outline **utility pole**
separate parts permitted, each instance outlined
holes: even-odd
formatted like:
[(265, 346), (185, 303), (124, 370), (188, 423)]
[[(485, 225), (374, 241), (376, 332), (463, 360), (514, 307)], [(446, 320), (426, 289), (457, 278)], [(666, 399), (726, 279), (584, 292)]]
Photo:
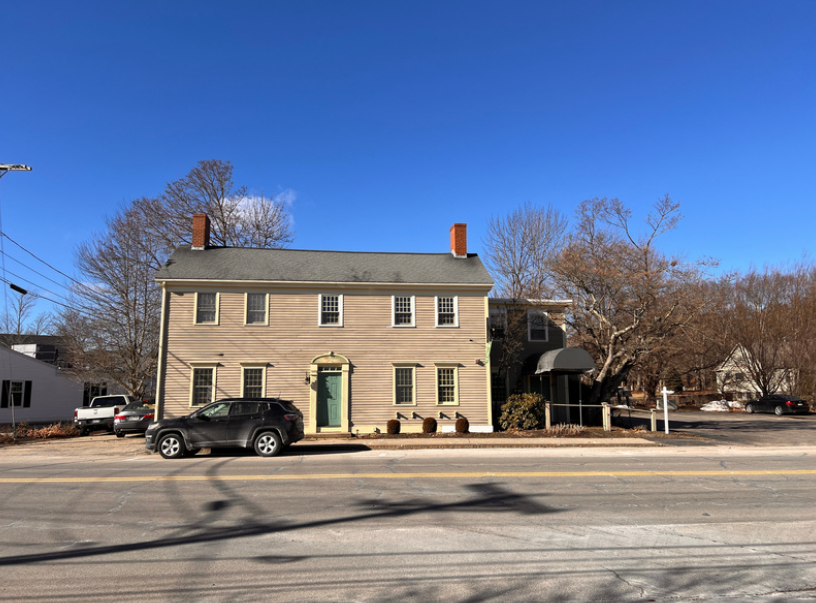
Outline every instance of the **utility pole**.
[[(0, 179), (9, 172), (14, 171), (31, 171), (32, 167), (22, 164), (0, 164)], [(12, 423), (12, 439), (16, 442), (15, 400), (11, 390), (11, 386), (12, 380), (9, 378), (9, 389), (8, 394), (10, 399), (10, 403)], [(27, 291), (13, 284), (9, 283), (11, 288), (22, 296), (26, 295)], [(5, 254), (3, 254), (3, 280), (5, 280)], [(2, 248), (2, 228), (0, 227), (0, 250)], [(22, 391), (20, 394), (22, 399), (23, 394)], [(0, 226), (3, 225), (0, 220)]]

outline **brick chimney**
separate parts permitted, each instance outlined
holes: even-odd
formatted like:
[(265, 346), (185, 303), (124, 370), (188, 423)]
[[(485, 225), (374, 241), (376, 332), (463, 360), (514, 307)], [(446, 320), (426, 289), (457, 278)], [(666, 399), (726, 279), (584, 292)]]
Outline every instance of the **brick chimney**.
[(193, 226), (192, 249), (197, 250), (202, 250), (209, 246), (210, 238), (210, 220), (207, 214), (193, 214)]
[(467, 226), (465, 223), (456, 223), (450, 228), (451, 242), (451, 252), (454, 257), (459, 258), (467, 258), (467, 236), (466, 232)]

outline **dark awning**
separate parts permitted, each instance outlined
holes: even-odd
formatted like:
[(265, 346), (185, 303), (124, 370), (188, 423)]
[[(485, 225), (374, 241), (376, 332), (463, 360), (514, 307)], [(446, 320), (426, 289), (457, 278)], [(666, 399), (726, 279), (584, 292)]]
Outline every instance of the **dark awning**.
[(551, 350), (541, 355), (538, 359), (536, 367), (535, 374), (554, 372), (565, 372), (582, 373), (595, 369), (595, 364), (589, 353), (582, 349), (578, 348), (561, 348), (563, 349)]

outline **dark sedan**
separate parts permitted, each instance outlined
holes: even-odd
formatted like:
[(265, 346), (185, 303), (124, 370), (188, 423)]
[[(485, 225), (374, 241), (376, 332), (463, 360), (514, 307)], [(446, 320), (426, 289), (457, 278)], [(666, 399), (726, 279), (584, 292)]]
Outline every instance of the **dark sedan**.
[(158, 450), (162, 457), (169, 459), (182, 457), (186, 454), (194, 454), (202, 448), (241, 448), (254, 449), (259, 456), (270, 457), (279, 454), (283, 448), (304, 438), (303, 413), (290, 401), (273, 398), (235, 398), (216, 401), (184, 417), (162, 420), (150, 424), (146, 432), (146, 449), (152, 452)]
[(114, 431), (117, 437), (123, 437), (128, 433), (145, 433), (150, 423), (154, 422), (154, 407), (143, 401), (135, 401), (127, 404), (114, 418)]
[(806, 414), (810, 412), (809, 404), (804, 400), (795, 396), (780, 394), (772, 394), (746, 403), (745, 408), (746, 413), (763, 412), (773, 413), (779, 416), (786, 414)]

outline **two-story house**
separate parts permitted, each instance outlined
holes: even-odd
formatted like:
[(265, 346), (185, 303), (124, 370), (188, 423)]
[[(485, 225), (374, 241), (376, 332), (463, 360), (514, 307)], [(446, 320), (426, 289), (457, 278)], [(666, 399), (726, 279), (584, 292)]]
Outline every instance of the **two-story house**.
[(508, 299), (490, 298), (489, 303), (489, 328), (488, 337), (490, 342), (491, 390), (494, 426), (498, 424), (502, 405), (512, 393), (540, 393), (544, 399), (559, 405), (553, 407), (553, 421), (567, 423), (581, 421), (574, 406), (580, 404), (583, 396), (580, 375), (596, 367), (589, 353), (581, 349), (566, 347), (567, 342), (565, 314), (572, 300), (520, 299)]
[(209, 218), (201, 213), (193, 217), (193, 245), (178, 248), (156, 275), (163, 292), (157, 397), (159, 417), (181, 416), (217, 398), (243, 396), (267, 396), (291, 399), (303, 412), (307, 432), (371, 432), (384, 429), (388, 419), (400, 418), (403, 431), (420, 431), (424, 417), (435, 417), (443, 430), (450, 430), (459, 415), (468, 418), (471, 431), (492, 431), (488, 336), (488, 294), (494, 282), (478, 257), (467, 252), (466, 224), (455, 224), (451, 229), (451, 252), (435, 254), (351, 252), (209, 247)]

